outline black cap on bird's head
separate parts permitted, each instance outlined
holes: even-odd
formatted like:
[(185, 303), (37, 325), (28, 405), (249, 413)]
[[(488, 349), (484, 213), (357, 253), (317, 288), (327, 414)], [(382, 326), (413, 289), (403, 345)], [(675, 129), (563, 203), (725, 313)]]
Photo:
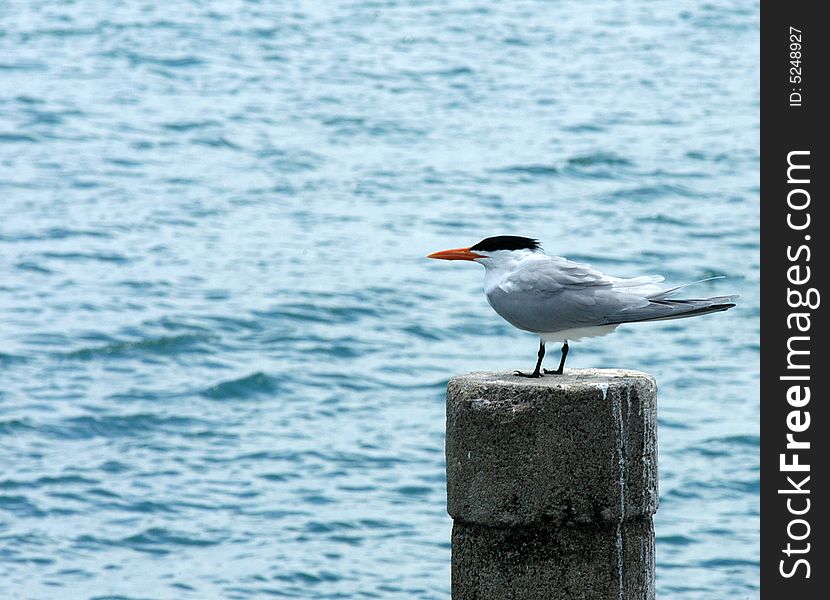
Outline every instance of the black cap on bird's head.
[(506, 236), (497, 236), (486, 238), (469, 248), (473, 251), (477, 251), (475, 250), (490, 252), (501, 250), (537, 250), (541, 247), (539, 241), (535, 239), (526, 237), (504, 235)]
[(474, 261), (480, 258), (486, 258), (489, 253), (501, 251), (515, 251), (526, 250), (533, 251), (540, 250), (541, 246), (538, 240), (526, 237), (504, 235), (485, 238), (473, 246), (442, 251), (428, 255), (428, 258), (447, 260), (467, 260)]

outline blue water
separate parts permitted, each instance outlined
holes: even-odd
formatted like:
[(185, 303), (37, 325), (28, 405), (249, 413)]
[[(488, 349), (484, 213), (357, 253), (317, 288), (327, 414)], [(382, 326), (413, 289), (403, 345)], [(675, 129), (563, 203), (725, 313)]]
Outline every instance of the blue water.
[(659, 382), (661, 506), (656, 518), (659, 595), (673, 600), (758, 597), (758, 324), (759, 310), (758, 5), (744, 2), (465, 1), (267, 2), (17, 2), (0, 7), (0, 599), (448, 598), (450, 539), (443, 471), (444, 389), (449, 376), (472, 370), (532, 367), (537, 341), (502, 322), (484, 302), (480, 266), (424, 260), (424, 254), (506, 232), (539, 237), (547, 249), (623, 277), (661, 272), (674, 284), (718, 274), (728, 278), (702, 285), (697, 294), (742, 293), (738, 309), (689, 321), (622, 327), (615, 335), (572, 345), (569, 367), (631, 367), (651, 372)]

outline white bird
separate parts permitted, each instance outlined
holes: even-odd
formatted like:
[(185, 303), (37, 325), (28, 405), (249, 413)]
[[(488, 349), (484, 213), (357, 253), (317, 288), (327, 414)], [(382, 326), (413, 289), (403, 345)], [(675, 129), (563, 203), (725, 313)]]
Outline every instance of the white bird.
[[(545, 374), (562, 374), (569, 347), (567, 342), (609, 334), (623, 323), (654, 321), (683, 318), (726, 310), (735, 306), (736, 295), (696, 299), (679, 299), (669, 298), (690, 283), (665, 290), (656, 284), (665, 279), (658, 275), (624, 279), (605, 275), (589, 266), (543, 253), (538, 240), (517, 236), (497, 236), (485, 239), (472, 246), (441, 251), (428, 255), (432, 259), (473, 261), (485, 266), (484, 291), (488, 302), (499, 315), (515, 327), (539, 335), (540, 342), (535, 369), (532, 373), (514, 372), (525, 377), (538, 378)], [(547, 342), (563, 342), (560, 366), (554, 371), (541, 368)]]

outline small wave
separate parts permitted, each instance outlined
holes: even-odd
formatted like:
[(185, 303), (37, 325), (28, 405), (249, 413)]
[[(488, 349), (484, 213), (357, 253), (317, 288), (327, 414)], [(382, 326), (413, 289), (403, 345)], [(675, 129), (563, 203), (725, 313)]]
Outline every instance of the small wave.
[(430, 494), (434, 491), (433, 489), (425, 486), (415, 486), (412, 485), (408, 486), (404, 486), (397, 488), (397, 492), (402, 495), (407, 496), (413, 496), (422, 497), (426, 496)]
[(443, 77), (455, 77), (469, 75), (475, 74), (472, 68), (464, 66), (459, 66), (446, 69), (438, 70), (431, 73)]
[(161, 127), (167, 130), (177, 132), (187, 132), (195, 130), (199, 130), (220, 125), (219, 121), (211, 120), (201, 120), (197, 121), (177, 121), (162, 123)]
[(732, 457), (746, 452), (754, 454), (757, 450), (760, 444), (760, 437), (753, 435), (739, 435), (719, 438), (710, 438), (706, 440), (700, 445), (688, 449), (689, 452), (695, 453), (708, 458), (727, 457)]
[(325, 160), (318, 154), (308, 151), (292, 149), (293, 150), (287, 150), (279, 148), (270, 147), (257, 152), (257, 156), (264, 159), (272, 159), (271, 166), (275, 171), (286, 173), (296, 173), (315, 170)]
[(631, 166), (633, 163), (629, 160), (612, 153), (600, 152), (578, 156), (568, 159), (567, 163), (571, 166), (578, 167), (605, 166)]
[(48, 437), (77, 440), (97, 438), (97, 437), (110, 438), (132, 437), (152, 432), (176, 433), (202, 423), (201, 421), (192, 418), (171, 416), (167, 417), (153, 414), (139, 413), (134, 415), (116, 416), (84, 416), (65, 419), (56, 424), (42, 426), (38, 429)]
[(174, 551), (176, 547), (207, 547), (216, 545), (220, 541), (195, 537), (189, 534), (173, 531), (167, 528), (153, 527), (134, 535), (117, 540), (98, 537), (90, 535), (82, 535), (75, 540), (77, 546), (86, 548), (105, 547), (116, 547), (127, 548), (137, 551), (160, 555), (165, 555)]
[(0, 352), (0, 365), (9, 365), (17, 363), (22, 363), (27, 362), (27, 358), (23, 356), (11, 354), (4, 353)]
[(528, 165), (516, 165), (492, 170), (494, 173), (513, 174), (518, 174), (529, 175), (535, 177), (550, 177), (558, 175), (560, 171), (558, 168), (552, 165), (538, 164), (532, 164)]
[[(676, 488), (665, 493), (666, 500), (675, 500), (673, 499), (681, 500), (700, 499), (701, 495), (688, 489), (682, 489)], [(664, 493), (661, 490), (661, 503), (663, 500)]]
[(192, 143), (217, 148), (224, 148), (236, 150), (242, 149), (241, 146), (229, 140), (223, 136), (213, 136), (215, 137), (200, 138), (194, 139)]
[(35, 137), (25, 134), (2, 132), (0, 132), (0, 142), (11, 143), (33, 143), (39, 141)]
[(98, 480), (91, 479), (75, 475), (67, 475), (65, 476), (46, 476), (33, 480), (23, 481), (25, 480), (4, 480), (0, 481), (0, 489), (31, 489), (50, 486), (61, 486), (77, 484), (92, 485), (97, 484)]
[(232, 317), (220, 315), (212, 315), (205, 318), (209, 321), (218, 329), (230, 332), (238, 332), (245, 330), (256, 332), (264, 329), (263, 325), (256, 320), (237, 317)]
[(760, 565), (760, 561), (756, 560), (735, 558), (733, 557), (725, 557), (723, 558), (716, 558), (705, 560), (700, 562), (700, 565), (706, 568), (735, 567), (757, 567)]
[(205, 397), (218, 400), (245, 398), (254, 397), (263, 394), (272, 394), (279, 390), (279, 386), (276, 380), (261, 372), (256, 372), (252, 374), (241, 378), (219, 383), (204, 390), (199, 394)]
[(116, 474), (125, 472), (130, 470), (130, 466), (122, 462), (115, 460), (108, 460), (101, 464), (98, 468), (100, 470), (110, 474)]
[(101, 187), (101, 183), (95, 181), (80, 179), (73, 179), (70, 183), (70, 187), (77, 189), (92, 189), (96, 188)]
[(443, 328), (435, 327), (430, 328), (419, 324), (414, 324), (405, 327), (401, 330), (406, 334), (413, 335), (422, 339), (432, 341), (438, 341), (446, 338)]
[[(117, 510), (127, 512), (131, 512), (148, 514), (165, 513), (177, 513), (180, 511), (170, 504), (143, 500), (132, 502), (120, 500), (122, 501), (98, 503), (98, 507), (110, 510)], [(90, 494), (95, 491), (89, 491)]]
[(80, 260), (93, 260), (121, 264), (126, 264), (131, 260), (119, 253), (91, 252), (86, 253), (80, 252), (45, 252), (40, 255), (45, 258), (73, 261)]
[(65, 358), (87, 360), (103, 357), (122, 357), (137, 354), (158, 354), (170, 356), (182, 353), (203, 353), (208, 351), (198, 345), (211, 338), (204, 335), (183, 334), (172, 336), (163, 336), (130, 342), (126, 341), (112, 343), (101, 346), (80, 349), (64, 354)]
[(321, 121), (323, 125), (332, 126), (362, 126), (366, 123), (366, 119), (361, 117), (335, 116), (329, 118), (325, 118)]
[(563, 131), (576, 133), (589, 132), (601, 132), (606, 130), (606, 128), (602, 126), (588, 123), (584, 124), (581, 124), (570, 126), (563, 127)]
[(715, 443), (722, 444), (726, 446), (743, 446), (751, 448), (757, 448), (760, 443), (760, 437), (756, 435), (736, 435), (732, 436), (727, 436), (719, 438), (711, 438), (704, 443)]
[(312, 355), (320, 357), (329, 357), (337, 359), (353, 359), (362, 357), (371, 352), (378, 351), (372, 348), (367, 344), (362, 344), (356, 341), (352, 340), (350, 344), (331, 342), (326, 342), (320, 345), (311, 347), (308, 351)]
[(382, 315), (378, 310), (365, 306), (337, 306), (329, 307), (304, 304), (287, 304), (275, 309), (263, 311), (253, 311), (254, 315), (259, 317), (278, 320), (299, 321), (331, 324), (344, 323), (350, 323), (358, 320), (363, 317), (378, 317)]
[(143, 163), (134, 160), (123, 158), (113, 158), (115, 157), (105, 159), (107, 163), (120, 167), (129, 168), (141, 167)]
[(365, 134), (373, 137), (400, 136), (421, 137), (427, 134), (427, 129), (406, 126), (398, 121), (380, 119), (376, 120), (369, 120), (363, 117), (335, 116), (328, 118), (323, 118), (320, 122), (332, 129), (332, 133), (336, 136), (352, 137), (361, 134)]
[(304, 572), (297, 571), (292, 573), (282, 574), (275, 575), (275, 579), (284, 582), (298, 584), (304, 586), (318, 584), (326, 582), (336, 582), (342, 580), (344, 577), (328, 571), (320, 571), (316, 573)]
[(25, 127), (37, 127), (41, 125), (49, 126), (56, 125), (60, 125), (64, 123), (64, 115), (59, 112), (29, 110), (26, 112), (30, 117)]
[(101, 53), (101, 56), (105, 58), (119, 58), (128, 60), (133, 65), (150, 65), (174, 68), (185, 68), (203, 65), (205, 61), (197, 57), (193, 56), (168, 57), (148, 55), (121, 49), (117, 49)]
[(161, 527), (153, 527), (136, 535), (131, 536), (123, 540), (124, 544), (136, 546), (167, 544), (171, 544), (177, 546), (215, 546), (218, 542), (215, 540), (209, 540), (192, 537), (181, 533), (177, 533)]
[(9, 419), (11, 420), (0, 421), (0, 435), (12, 434), (24, 431), (30, 431), (36, 429), (28, 419)]
[(659, 225), (689, 226), (686, 220), (675, 218), (662, 214), (657, 214), (655, 215), (651, 215), (639, 217), (636, 218), (637, 222), (646, 223), (653, 223)]
[(48, 68), (46, 64), (40, 62), (26, 61), (22, 61), (15, 63), (0, 63), (0, 71), (44, 71)]
[(0, 495), (0, 511), (5, 511), (19, 517), (43, 517), (46, 513), (39, 508), (25, 496), (19, 495)]
[(15, 242), (20, 242), (67, 239), (77, 237), (112, 238), (111, 234), (101, 231), (73, 229), (59, 227), (55, 227), (43, 231), (32, 233), (18, 233), (6, 234), (0, 233), (0, 241)]
[(54, 271), (45, 267), (34, 262), (28, 261), (21, 261), (16, 264), (15, 268), (22, 271), (27, 271), (47, 275), (53, 274)]
[(673, 535), (669, 536), (657, 536), (657, 540), (658, 544), (669, 546), (685, 546), (693, 544), (695, 540), (689, 537), (682, 535)]
[(304, 532), (315, 534), (322, 534), (345, 531), (349, 531), (357, 529), (356, 523), (341, 521), (330, 521), (326, 522), (316, 521), (309, 521), (303, 528)]
[(265, 473), (258, 475), (258, 477), (267, 481), (274, 482), (283, 482), (298, 478), (297, 474), (291, 473)]
[(609, 200), (628, 200), (632, 199), (638, 201), (647, 200), (669, 196), (694, 197), (695, 193), (683, 186), (666, 184), (661, 185), (647, 186), (641, 186), (615, 191), (605, 197)]

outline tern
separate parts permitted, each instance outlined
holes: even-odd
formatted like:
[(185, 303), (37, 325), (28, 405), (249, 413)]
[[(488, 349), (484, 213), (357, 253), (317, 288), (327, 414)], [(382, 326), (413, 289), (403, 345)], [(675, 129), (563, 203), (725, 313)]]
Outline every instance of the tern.
[[(488, 302), (495, 312), (516, 328), (537, 334), (540, 340), (535, 369), (530, 373), (515, 371), (518, 376), (539, 378), (546, 374), (562, 374), (569, 349), (568, 342), (610, 334), (621, 324), (677, 319), (724, 311), (735, 306), (737, 295), (719, 296), (701, 299), (676, 299), (671, 296), (692, 283), (666, 289), (656, 285), (665, 279), (658, 275), (627, 278), (608, 276), (586, 265), (544, 253), (538, 240), (526, 237), (503, 235), (484, 239), (473, 246), (446, 250), (427, 255), (433, 259), (474, 261), (485, 267), (484, 291)], [(547, 342), (562, 342), (561, 359), (557, 370), (541, 369)]]

